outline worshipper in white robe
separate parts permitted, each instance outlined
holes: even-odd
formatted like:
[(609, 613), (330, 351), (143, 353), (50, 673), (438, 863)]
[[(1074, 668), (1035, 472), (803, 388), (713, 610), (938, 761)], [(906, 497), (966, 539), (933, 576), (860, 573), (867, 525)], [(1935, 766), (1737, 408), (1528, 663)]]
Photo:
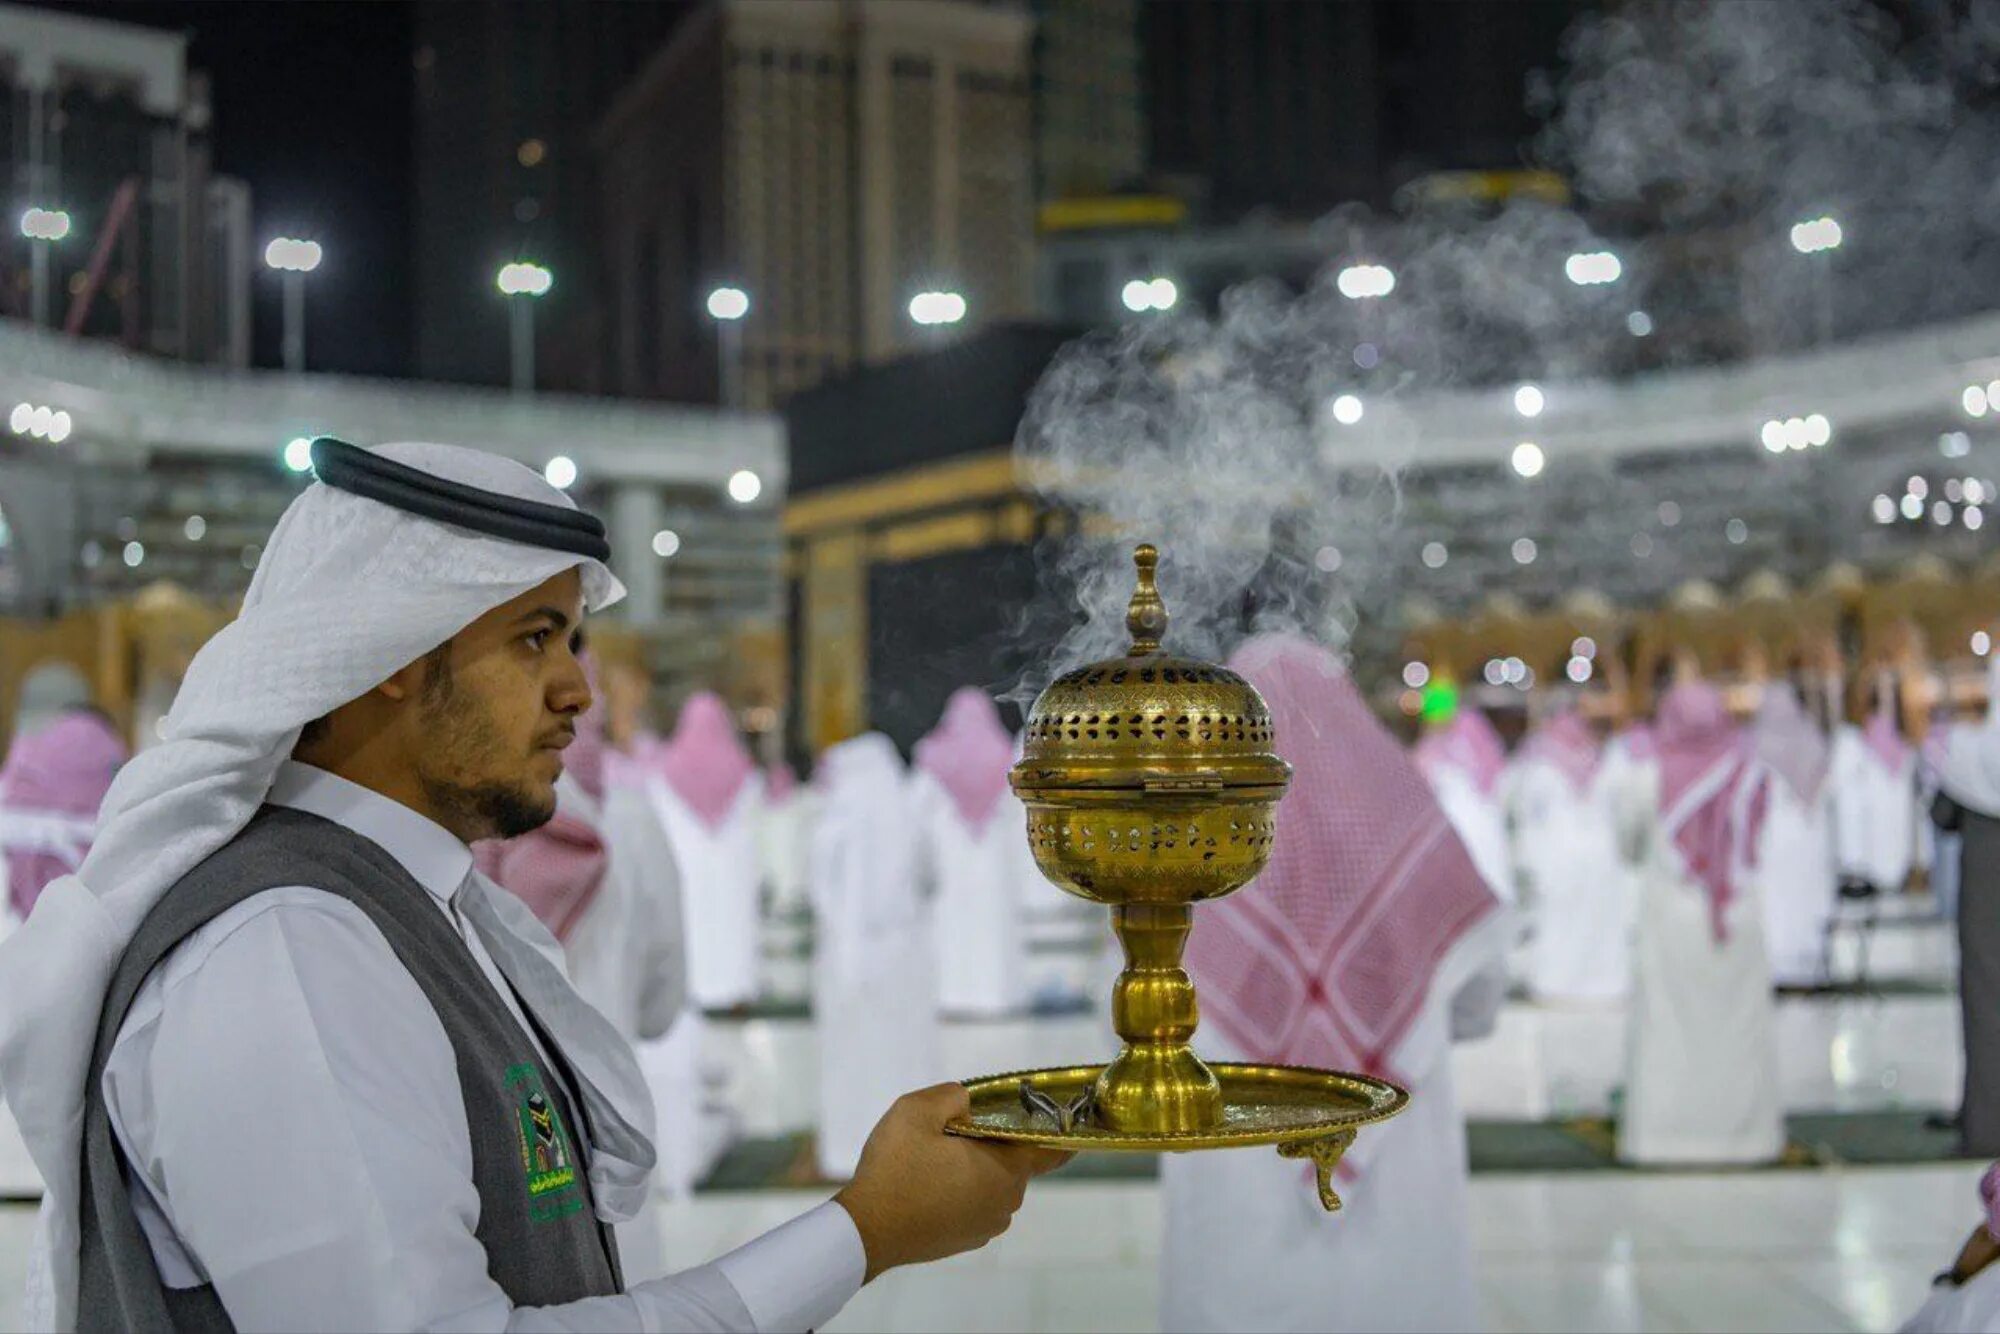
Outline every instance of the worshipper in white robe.
[(1819, 727), (1808, 717), (1793, 685), (1775, 681), (1764, 688), (1752, 734), (1757, 759), (1771, 779), (1754, 869), (1748, 877), (1763, 908), (1764, 940), (1775, 985), (1812, 988), (1826, 982), (1826, 933), (1835, 909), (1838, 880), (1835, 825), (1838, 785), (1834, 782), (1833, 747)]
[(688, 932), (689, 989), (695, 1003), (704, 1010), (725, 1010), (750, 1004), (759, 995), (762, 947), (758, 834), (764, 806), (764, 782), (723, 700), (704, 690), (686, 700), (672, 735), (645, 758), (658, 779), (651, 790), (681, 865)]
[[(638, 1049), (645, 1067), (645, 1046), (666, 1037), (684, 1004), (686, 972), (677, 870), (665, 834), (641, 791), (607, 787), (609, 751), (601, 705), (595, 704), (580, 717), (556, 789), (556, 814), (547, 824), (509, 840), (482, 842), (473, 848), (478, 869), (525, 903), (562, 946), (567, 972), (578, 993)], [(695, 1128), (700, 1106), (689, 1096), (700, 1088), (690, 1069), (668, 1083), (649, 1077), (657, 1108), (655, 1193), (686, 1194), (692, 1165), (681, 1150)], [(657, 1203), (649, 1202), (634, 1219), (616, 1226), (625, 1280), (659, 1277), (667, 1271)], [(596, 675), (586, 662), (595, 695)]]
[(812, 807), (811, 790), (800, 784), (789, 764), (781, 761), (766, 767), (765, 805), (758, 832), (758, 847), (762, 873), (773, 915), (782, 917), (809, 909), (807, 873)]
[(1535, 998), (1545, 1002), (1589, 1004), (1616, 1001), (1625, 995), (1629, 982), (1633, 889), (1630, 873), (1620, 857), (1602, 753), (1586, 722), (1572, 711), (1555, 717), (1530, 733), (1515, 757), (1508, 787), (1517, 858), (1534, 921), (1528, 961), (1528, 983)]
[(1960, 838), (1957, 926), (1964, 1074), (1960, 1113), (1960, 1147), (1965, 1156), (2000, 1157), (2000, 657), (1988, 665), (1989, 710), (1984, 721), (1956, 726), (1950, 731), (1932, 817), (1940, 828)]
[(1892, 703), (1879, 704), (1863, 727), (1843, 726), (1836, 733), (1833, 745), (1833, 783), (1836, 837), (1841, 874), (1887, 895), (1903, 890), (1919, 849), (1916, 751), (1903, 740)]
[[(4, 767), (0, 767), (0, 866), (7, 880), (6, 934), (28, 917), (44, 889), (59, 878), (76, 873), (95, 839), (99, 808), (119, 769), (131, 758), (128, 746), (108, 719), (87, 705), (71, 705), (50, 715), (39, 711), (24, 706)], [(0, 1195), (31, 1198), (42, 1191), (42, 1181), (10, 1109), (0, 1105)]]
[(1462, 704), (1449, 722), (1426, 733), (1415, 749), (1416, 764), (1433, 788), (1441, 808), (1496, 896), (1505, 904), (1515, 903), (1517, 896), (1513, 882), (1512, 855), (1501, 788), (1507, 760), (1504, 744), (1490, 721), (1478, 708)]
[(1901, 1327), (1903, 1334), (1987, 1334), (2000, 1329), (2000, 1266), (1993, 1263), (2000, 1258), (2000, 1163), (1993, 1164), (1983, 1176), (1979, 1188), (1984, 1216), (1971, 1233), (1952, 1265), (1935, 1278), (1929, 1297), (1916, 1314)]
[(1204, 1025), (1195, 1046), (1208, 1059), (1284, 1063), (1362, 1071), (1398, 1082), (1413, 1093), (1410, 1107), (1394, 1120), (1363, 1132), (1343, 1164), (1342, 1211), (1325, 1213), (1311, 1185), (1312, 1170), (1264, 1148), (1164, 1155), (1160, 1327), (1176, 1331), (1453, 1331), (1477, 1328), (1465, 1136), (1449, 1058), (1452, 1039), (1489, 1032), (1502, 995), (1503, 910), (1451, 829), (1422, 777), (1329, 652), (1294, 635), (1249, 640), (1229, 663), (1261, 691), (1272, 712), (1278, 753), (1294, 766), (1267, 870), (1237, 894), (1197, 907), (1185, 962), (1200, 991)]
[(1639, 876), (1625, 1098), (1618, 1139), (1619, 1158), (1635, 1164), (1731, 1164), (1773, 1160), (1783, 1149), (1784, 1132), (1769, 964), (1763, 940), (1762, 913), (1747, 873), (1755, 855), (1770, 779), (1716, 689), (1697, 681), (1675, 685), (1662, 700), (1653, 733), (1657, 764), (1626, 768), (1614, 800), (1622, 840)]
[(942, 1126), (967, 1106), (963, 1089), (929, 1088), (896, 1103), (842, 1195), (716, 1262), (648, 1283), (621, 1284), (608, 1225), (628, 1220), (648, 1189), (653, 1108), (628, 1045), (563, 976), (559, 946), (524, 905), (472, 868), (471, 840), (521, 833), (550, 818), (572, 721), (590, 702), (573, 638), (584, 613), (617, 600), (603, 527), (533, 469), (472, 450), (415, 443), (365, 451), (323, 438), (312, 449), (317, 480), (293, 501), (269, 538), (239, 615), (195, 655), (159, 744), (124, 767), (104, 803), (97, 837), (78, 874), (53, 882), (0, 951), (0, 1081), (47, 1184), (29, 1279), (31, 1328), (785, 1330), (823, 1324), (875, 1273), (980, 1245), (1005, 1227), (1027, 1175), (1056, 1160), (951, 1140)]
[(821, 758), (815, 780), (822, 808), (812, 836), (811, 881), (815, 926), (813, 1012), (819, 1058), (818, 1168), (824, 1177), (840, 1180), (854, 1171), (870, 1127), (898, 1092), (942, 1077), (932, 945), (918, 885), (916, 817), (907, 774), (892, 742), (877, 732), (832, 746)]
[(993, 1018), (1018, 1012), (1027, 1001), (1025, 922), (1019, 896), (1026, 815), (1007, 785), (1015, 746), (990, 695), (968, 686), (952, 693), (938, 725), (916, 745), (911, 783), (925, 880), (934, 888), (931, 912), (936, 943), (938, 999), (941, 1012), (956, 1017)]

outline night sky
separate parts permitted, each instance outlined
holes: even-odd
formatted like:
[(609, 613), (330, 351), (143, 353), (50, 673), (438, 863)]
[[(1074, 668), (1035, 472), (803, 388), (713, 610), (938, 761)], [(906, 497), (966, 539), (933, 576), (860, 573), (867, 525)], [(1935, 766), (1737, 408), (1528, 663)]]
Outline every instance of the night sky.
[(87, 0), (44, 6), (192, 34), (190, 65), (210, 76), (215, 116), (210, 136), (218, 172), (246, 179), (252, 190), (254, 241), (257, 254), (255, 363), (278, 365), (281, 315), (277, 282), (261, 265), (262, 244), (273, 235), (302, 234), (322, 241), (327, 260), (307, 282), (308, 362), (312, 369), (376, 375), (408, 374), (413, 340), (407, 297), (412, 259), (412, 5), (394, 1), (286, 0), (282, 3), (242, 3), (238, 0)]

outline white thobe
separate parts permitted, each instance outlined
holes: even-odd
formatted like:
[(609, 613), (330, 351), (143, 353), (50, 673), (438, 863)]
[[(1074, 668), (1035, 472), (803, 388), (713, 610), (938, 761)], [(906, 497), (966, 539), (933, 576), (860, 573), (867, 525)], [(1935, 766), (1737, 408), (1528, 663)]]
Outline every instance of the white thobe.
[(1895, 766), (1887, 766), (1869, 749), (1860, 729), (1846, 725), (1835, 731), (1831, 777), (1840, 872), (1891, 893), (1902, 889), (1917, 855), (1920, 828), (1924, 825), (1917, 797), (1916, 759), (1913, 751)]
[(1630, 873), (1619, 855), (1609, 798), (1610, 768), (1602, 766), (1580, 791), (1557, 765), (1531, 758), (1518, 765), (1508, 787), (1515, 826), (1516, 859), (1525, 880), (1534, 927), (1528, 960), (1528, 984), (1538, 1000), (1601, 1003), (1622, 999), (1629, 985), (1632, 890)]
[(782, 799), (769, 799), (764, 809), (758, 833), (759, 853), (764, 881), (770, 887), (772, 909), (781, 916), (808, 908), (807, 861), (814, 802), (810, 789), (801, 787)]
[(936, 990), (930, 938), (918, 892), (915, 832), (906, 782), (899, 773), (893, 780), (824, 803), (814, 832), (811, 865), (815, 917), (814, 1018), (819, 1056), (818, 1166), (824, 1177), (851, 1177), (869, 1132), (898, 1096), (942, 1079), (936, 1016)]
[(1006, 793), (978, 827), (968, 824), (955, 801), (933, 776), (920, 770), (910, 779), (927, 879), (933, 888), (932, 914), (937, 964), (938, 1006), (945, 1014), (992, 1018), (1020, 1011), (1026, 1004), (1026, 926), (1019, 897), (1025, 816), (1020, 800)]
[[(1450, 1040), (1488, 1033), (1504, 994), (1503, 961), (1507, 924), (1496, 914), (1459, 941), (1440, 965), (1424, 1007), (1397, 1049), (1391, 1067), (1408, 1079), (1412, 1104), (1392, 1121), (1362, 1130), (1349, 1156), (1360, 1175), (1336, 1184), (1345, 1206), (1336, 1214), (1323, 1211), (1313, 1184), (1313, 1168), (1264, 1148), (1163, 1155), (1161, 1175), (1165, 1224), (1160, 1269), (1160, 1327), (1176, 1331), (1457, 1331), (1480, 1328), (1471, 1236), (1467, 1148), (1450, 1062)], [(1230, 1043), (1210, 1031), (1196, 1043), (1211, 1060), (1243, 1059)]]
[[(552, 1307), (515, 1308), (493, 1279), (475, 1232), (479, 1210), (467, 1120), (451, 1042), (420, 988), (362, 908), (318, 889), (285, 886), (252, 895), (182, 941), (143, 984), (115, 1041), (102, 1083), (111, 1122), (127, 1160), (136, 1213), (169, 1286), (211, 1283), (236, 1326), (250, 1329), (653, 1330), (804, 1329), (829, 1320), (860, 1287), (866, 1260), (846, 1210), (830, 1202), (712, 1263), (615, 1294)], [(268, 799), (339, 823), (382, 847), (435, 899), (517, 1019), (520, 1004), (482, 943), (451, 902), (471, 870), (471, 852), (449, 832), (398, 803), (314, 768), (287, 763)]]
[(2000, 1328), (2000, 1263), (1989, 1265), (1962, 1286), (1953, 1286), (1948, 1283), (1935, 1284), (1922, 1307), (1901, 1328), (1903, 1334), (1987, 1334)]
[(1812, 799), (1802, 799), (1784, 780), (1773, 777), (1756, 866), (1751, 874), (1763, 912), (1764, 935), (1772, 981), (1780, 985), (1809, 987), (1824, 984), (1826, 933), (1835, 909), (1837, 881), (1833, 784), (1827, 781)]
[(1762, 912), (1754, 881), (1739, 872), (1739, 893), (1727, 910), (1727, 939), (1715, 940), (1707, 891), (1687, 875), (1658, 815), (1658, 767), (1648, 763), (1623, 769), (1614, 799), (1622, 843), (1639, 879), (1624, 1105), (1619, 1127), (1619, 1158), (1638, 1164), (1722, 1164), (1770, 1161), (1783, 1150), (1784, 1131), (1769, 963), (1763, 939)]
[(650, 780), (649, 789), (681, 868), (688, 936), (689, 990), (696, 1006), (710, 1011), (750, 1004), (759, 994), (761, 943), (759, 894), (761, 869), (757, 838), (764, 801), (762, 776), (751, 775), (719, 823), (712, 826), (697, 816), (663, 779)]
[(1429, 776), (1441, 809), (1491, 890), (1503, 905), (1516, 903), (1505, 809), (1500, 797), (1483, 792), (1470, 777), (1458, 769), (1446, 767)]

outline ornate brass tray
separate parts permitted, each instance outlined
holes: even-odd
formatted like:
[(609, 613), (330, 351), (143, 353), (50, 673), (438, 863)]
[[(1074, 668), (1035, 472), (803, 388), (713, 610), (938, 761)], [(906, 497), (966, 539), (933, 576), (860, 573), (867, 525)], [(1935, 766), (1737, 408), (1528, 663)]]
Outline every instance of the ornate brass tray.
[(996, 1075), (967, 1081), (972, 1107), (969, 1123), (954, 1125), (951, 1133), (1070, 1151), (1175, 1152), (1274, 1145), (1286, 1157), (1311, 1158), (1317, 1169), (1320, 1201), (1330, 1212), (1341, 1205), (1332, 1184), (1333, 1174), (1359, 1128), (1396, 1116), (1410, 1101), (1406, 1090), (1367, 1076), (1288, 1066), (1216, 1063), (1208, 1066), (1221, 1087), (1225, 1117), (1219, 1126), (1198, 1131), (1119, 1132), (1100, 1125), (1088, 1114), (1103, 1066), (1061, 1067)]
[(1132, 643), (1126, 656), (1077, 668), (1058, 677), (1033, 704), (1010, 783), (1026, 808), (1028, 840), (1039, 869), (1060, 889), (1108, 907), (1126, 959), (1112, 996), (1112, 1023), (1124, 1045), (1109, 1064), (1014, 1073), (970, 1080), (973, 1114), (950, 1128), (957, 1134), (1089, 1151), (1174, 1151), (1267, 1145), (1317, 1164), (1322, 1204), (1338, 1209), (1331, 1175), (1359, 1128), (1395, 1115), (1409, 1101), (1406, 1091), (1368, 1076), (1293, 1067), (1207, 1064), (1189, 1046), (1198, 1022), (1197, 990), (1181, 962), (1197, 903), (1231, 894), (1255, 877), (1268, 860), (1291, 769), (1277, 754), (1269, 709), (1252, 684), (1227, 668), (1161, 651), (1169, 617), (1155, 582), (1157, 549), (1143, 544), (1134, 553), (1138, 581), (1126, 617)]

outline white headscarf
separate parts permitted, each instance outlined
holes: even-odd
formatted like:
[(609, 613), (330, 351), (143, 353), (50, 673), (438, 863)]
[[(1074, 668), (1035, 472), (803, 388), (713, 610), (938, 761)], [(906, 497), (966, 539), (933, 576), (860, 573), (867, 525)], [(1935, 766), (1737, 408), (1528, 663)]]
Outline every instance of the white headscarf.
[(1983, 723), (1955, 725), (1950, 733), (1939, 782), (1945, 794), (1960, 805), (1991, 818), (2000, 818), (2000, 654), (1996, 654), (1988, 663), (1988, 713)]
[[(472, 620), (570, 568), (581, 568), (585, 604), (595, 611), (623, 597), (623, 588), (602, 563), (449, 526), (316, 482), (292, 502), (274, 529), (238, 616), (196, 654), (163, 727), (163, 741), (126, 765), (104, 800), (97, 840), (78, 873), (52, 883), (25, 924), (0, 946), (0, 1086), (45, 1182), (41, 1242), (31, 1283), (56, 1329), (74, 1327), (79, 1254), (79, 1170), (85, 1082), (107, 987), (124, 950), (153, 905), (188, 871), (235, 836), (257, 810), (304, 724), (350, 702), (462, 630)], [(468, 449), (437, 444), (392, 444), (375, 453), (443, 478), (524, 500), (576, 508), (568, 496), (519, 463)], [(580, 1063), (597, 1067), (614, 1102), (629, 1096), (614, 1053), (589, 1052)], [(525, 910), (503, 924), (533, 948), (546, 949)], [(625, 1117), (634, 1127), (651, 1128), (650, 1102)]]

